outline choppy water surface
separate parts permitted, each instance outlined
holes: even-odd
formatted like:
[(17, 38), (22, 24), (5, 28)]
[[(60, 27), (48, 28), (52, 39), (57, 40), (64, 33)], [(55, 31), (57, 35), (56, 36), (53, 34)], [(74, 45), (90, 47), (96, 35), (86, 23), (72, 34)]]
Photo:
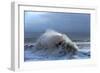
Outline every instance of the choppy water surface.
[(35, 49), (33, 45), (25, 44), (24, 51), (24, 61), (38, 61), (51, 60), (63, 60), (76, 59), (89, 59), (90, 57), (90, 44), (78, 44), (78, 46), (80, 49), (76, 54), (70, 57), (70, 55), (66, 53), (65, 52), (64, 50), (60, 49), (47, 49), (49, 50), (45, 49), (38, 49), (37, 51), (36, 47)]

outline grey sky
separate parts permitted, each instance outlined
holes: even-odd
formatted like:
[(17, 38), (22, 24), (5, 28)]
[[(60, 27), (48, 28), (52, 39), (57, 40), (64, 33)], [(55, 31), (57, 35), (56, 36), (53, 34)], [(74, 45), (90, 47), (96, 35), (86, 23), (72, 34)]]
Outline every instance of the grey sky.
[(24, 27), (25, 33), (38, 32), (43, 32), (47, 29), (53, 29), (57, 31), (69, 33), (73, 33), (76, 34), (74, 33), (78, 34), (76, 33), (85, 34), (89, 34), (90, 32), (90, 14), (80, 13), (60, 13), (54, 12), (56, 13), (52, 12), (39, 12), (29, 11), (25, 11), (24, 16), (25, 14), (25, 20), (24, 24), (25, 23)]

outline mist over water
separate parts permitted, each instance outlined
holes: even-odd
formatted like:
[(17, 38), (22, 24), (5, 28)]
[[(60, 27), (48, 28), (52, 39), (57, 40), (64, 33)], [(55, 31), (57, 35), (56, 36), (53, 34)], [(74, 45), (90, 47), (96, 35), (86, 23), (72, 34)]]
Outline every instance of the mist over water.
[[(46, 50), (43, 48), (42, 50), (38, 50), (35, 52), (34, 50), (38, 48), (34, 48), (34, 44), (39, 37), (47, 30), (49, 29), (54, 30), (60, 33), (65, 34), (74, 42), (90, 42), (90, 19), (91, 15), (88, 13), (72, 13), (56, 12), (44, 12), (40, 11), (42, 12), (34, 11), (36, 12), (32, 11), (24, 11), (24, 16), (25, 14), (24, 19), (25, 20), (24, 23), (25, 23), (24, 26), (24, 61), (32, 61), (49, 60), (62, 60), (69, 59), (68, 55), (69, 57), (69, 55), (65, 53), (66, 52), (60, 49), (53, 49), (51, 53), (50, 50), (51, 49)], [(78, 46), (80, 50), (80, 51), (77, 52), (76, 55), (75, 55), (71, 58), (70, 59), (89, 59), (91, 55), (90, 48), (90, 44), (78, 44)], [(32, 43), (32, 45), (29, 44)], [(50, 53), (52, 54), (47, 54)]]
[[(28, 40), (27, 43), (25, 41), (24, 51), (25, 49), (24, 56), (24, 61), (27, 61), (25, 62), (30, 61), (37, 61), (52, 60), (65, 60), (70, 59), (68, 60), (73, 59), (89, 59), (90, 57), (90, 44), (89, 43), (87, 44), (79, 44), (81, 43), (77, 44), (77, 45), (79, 49), (79, 50), (76, 51), (75, 54), (71, 55), (71, 53), (66, 52), (62, 47), (54, 48), (36, 48), (35, 45), (35, 41), (36, 40), (40, 37), (37, 37), (37, 39), (35, 39), (34, 40), (29, 38), (29, 40), (27, 39)], [(53, 36), (52, 32), (50, 33), (51, 32), (46, 33), (47, 32), (44, 33), (43, 34), (47, 33), (46, 34), (44, 37), (44, 38), (48, 38), (48, 39), (43, 39), (43, 37), (42, 35), (40, 42), (42, 39), (42, 42), (47, 40), (48, 43), (50, 40), (48, 41), (49, 37), (49, 36)], [(56, 34), (56, 36), (58, 32), (57, 31), (54, 35)], [(76, 37), (74, 41), (76, 40), (77, 42)], [(84, 39), (81, 38), (81, 40), (84, 40)], [(45, 44), (44, 47), (46, 44), (45, 42)], [(67, 39), (66, 37), (65, 39)], [(83, 42), (85, 41), (81, 41)], [(78, 40), (79, 42), (79, 39)]]
[[(71, 33), (63, 33), (67, 35), (68, 35), (71, 40), (75, 41), (88, 42), (90, 41), (90, 34), (78, 33), (73, 33), (75, 32)], [(45, 32), (33, 32), (31, 33), (26, 33), (25, 36), (25, 40), (24, 38), (25, 42), (29, 43), (27, 42), (34, 42)]]

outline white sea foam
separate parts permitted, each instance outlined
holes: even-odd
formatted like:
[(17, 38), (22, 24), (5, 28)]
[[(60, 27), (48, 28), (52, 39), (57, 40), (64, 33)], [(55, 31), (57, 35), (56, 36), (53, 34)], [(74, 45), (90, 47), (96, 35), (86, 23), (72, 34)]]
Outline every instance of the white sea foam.
[[(61, 48), (63, 47), (55, 48), (56, 47), (52, 48), (51, 46), (52, 46), (55, 39), (53, 36), (62, 36), (63, 35), (63, 37), (66, 41), (67, 44), (68, 42), (74, 44), (74, 47), (78, 47), (77, 46), (75, 42), (73, 43), (67, 35), (63, 34), (62, 34), (53, 30), (48, 30), (41, 36), (40, 37), (35, 43), (30, 43), (24, 44), (27, 45), (32, 45), (33, 44), (33, 47), (25, 47), (24, 58), (25, 61), (29, 61), (42, 60), (56, 60), (71, 59), (80, 59), (89, 58), (90, 56), (90, 45), (86, 43), (77, 43), (80, 50), (78, 50), (76, 54), (70, 57), (70, 54), (67, 54), (64, 49)], [(42, 46), (40, 45), (36, 45), (38, 44), (41, 43), (43, 47), (39, 49), (38, 50), (36, 46)], [(47, 50), (48, 45), (49, 46), (49, 47)], [(47, 45), (46, 47), (43, 46)]]

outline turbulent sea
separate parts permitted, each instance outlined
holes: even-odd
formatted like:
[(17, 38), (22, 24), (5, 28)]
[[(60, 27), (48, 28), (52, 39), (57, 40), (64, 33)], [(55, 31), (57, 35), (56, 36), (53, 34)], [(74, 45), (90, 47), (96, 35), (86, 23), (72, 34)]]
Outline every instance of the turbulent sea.
[(81, 42), (83, 43), (77, 43), (78, 48), (79, 46), (79, 51), (76, 52), (76, 54), (70, 57), (69, 54), (65, 53), (65, 51), (61, 49), (37, 49), (33, 47), (35, 46), (31, 43), (25, 43), (24, 50), (24, 60), (25, 62), (30, 61), (40, 61), (55, 60), (66, 60), (81, 59), (89, 59), (91, 57), (90, 52), (90, 43), (88, 42), (89, 43), (85, 42), (87, 43)]

